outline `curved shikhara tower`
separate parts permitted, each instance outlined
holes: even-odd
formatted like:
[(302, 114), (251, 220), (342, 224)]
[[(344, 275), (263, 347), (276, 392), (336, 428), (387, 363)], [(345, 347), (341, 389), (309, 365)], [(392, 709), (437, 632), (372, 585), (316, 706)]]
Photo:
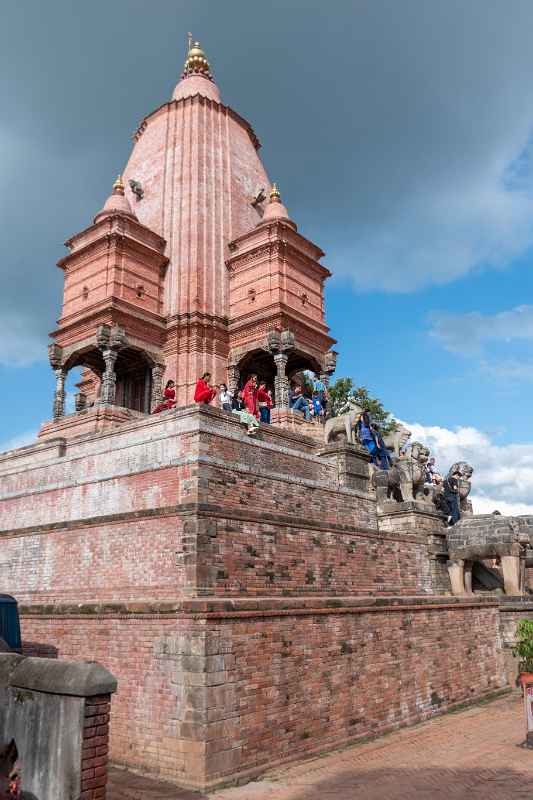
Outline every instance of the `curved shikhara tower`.
[(256, 372), (275, 388), (275, 405), (285, 407), (289, 375), (307, 367), (325, 377), (334, 370), (335, 356), (324, 317), (323, 285), (330, 272), (318, 262), (323, 254), (317, 246), (299, 234), (281, 201), (279, 191), (271, 185), (258, 153), (260, 144), (250, 124), (223, 103), (204, 53), (197, 42), (189, 50), (184, 69), (171, 99), (146, 117), (137, 130), (129, 161), (94, 224), (68, 241), (69, 254), (58, 263), (65, 273), (64, 303), (49, 355), (58, 380), (53, 410), (56, 421), (64, 415), (64, 382), (67, 371), (76, 365), (84, 368), (76, 409), (81, 410), (91, 403), (148, 413), (160, 397), (163, 379), (176, 380), (178, 404), (190, 403), (196, 378), (208, 370), (215, 382), (225, 381), (235, 390), (250, 371)]

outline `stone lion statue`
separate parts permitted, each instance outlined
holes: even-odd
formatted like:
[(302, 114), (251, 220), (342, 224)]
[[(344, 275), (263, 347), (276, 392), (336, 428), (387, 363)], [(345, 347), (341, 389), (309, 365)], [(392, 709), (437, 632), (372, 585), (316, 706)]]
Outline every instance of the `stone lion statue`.
[(326, 445), (340, 437), (345, 439), (349, 444), (357, 444), (354, 430), (357, 419), (362, 412), (363, 408), (354, 404), (348, 412), (339, 416), (327, 419), (324, 426), (324, 438)]
[(405, 445), (411, 436), (411, 432), (404, 426), (398, 423), (397, 423), (395, 429), (383, 436), (383, 440), (388, 450), (393, 451), (398, 458), (401, 450)]
[(389, 471), (376, 470), (371, 478), (375, 488), (378, 506), (392, 499), (398, 502), (406, 502), (418, 500), (428, 502), (424, 492), (425, 472), (425, 466), (429, 458), (430, 453), (429, 448), (419, 442), (413, 442), (411, 448), (409, 457), (398, 460)]

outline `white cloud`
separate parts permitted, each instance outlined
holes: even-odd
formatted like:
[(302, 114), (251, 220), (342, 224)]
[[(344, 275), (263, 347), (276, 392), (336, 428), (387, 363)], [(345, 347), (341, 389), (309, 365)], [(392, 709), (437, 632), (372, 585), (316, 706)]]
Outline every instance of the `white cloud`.
[(518, 514), (533, 513), (533, 444), (508, 445), (500, 446), (495, 444), (489, 435), (472, 427), (459, 427), (453, 430), (437, 426), (424, 426), (417, 423), (404, 423), (412, 432), (412, 440), (422, 441), (428, 445), (436, 459), (441, 472), (445, 474), (453, 462), (463, 460), (469, 462), (475, 469), (472, 481), (472, 499), (476, 513), (485, 513), (498, 509), (501, 513)]
[(34, 443), (37, 437), (38, 431), (33, 429), (17, 435), (0, 443), (0, 453), (2, 453), (22, 447)]
[(510, 342), (514, 340), (533, 340), (533, 305), (521, 305), (509, 310), (502, 311), (492, 315), (483, 315), (477, 311), (461, 314), (434, 312), (429, 316), (432, 323), (431, 335), (439, 340), (450, 351), (468, 355), (480, 352), (483, 344), (493, 341)]

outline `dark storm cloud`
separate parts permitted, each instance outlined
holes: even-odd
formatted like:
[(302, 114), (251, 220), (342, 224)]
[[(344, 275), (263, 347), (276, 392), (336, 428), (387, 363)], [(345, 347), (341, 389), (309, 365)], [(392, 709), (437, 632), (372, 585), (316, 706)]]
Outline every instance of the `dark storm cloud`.
[(533, 4), (527, 0), (446, 0), (362, 0), (358, 2), (199, 0), (195, 2), (118, 0), (91, 3), (15, 1), (4, 5), (0, 43), (1, 255), (0, 334), (7, 344), (0, 358), (26, 364), (37, 356), (59, 312), (61, 274), (52, 264), (64, 254), (60, 242), (90, 223), (130, 153), (130, 136), (141, 118), (169, 97), (181, 69), (188, 29), (204, 44), (225, 101), (251, 121), (263, 143), (263, 157), (300, 229), (328, 251), (327, 264), (362, 288), (411, 290), (428, 283), (449, 281), (480, 265), (500, 266), (531, 245), (533, 213), (528, 146), (533, 122)]

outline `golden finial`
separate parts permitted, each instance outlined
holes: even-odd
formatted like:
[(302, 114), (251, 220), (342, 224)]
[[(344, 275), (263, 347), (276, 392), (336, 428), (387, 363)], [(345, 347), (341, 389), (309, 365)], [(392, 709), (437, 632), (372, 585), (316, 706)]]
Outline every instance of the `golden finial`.
[(188, 46), (189, 46), (187, 58), (184, 67), (184, 76), (194, 74), (201, 74), (207, 77), (211, 77), (210, 70), (210, 66), (204, 52), (201, 48), (199, 42), (192, 42), (192, 34), (188, 33)]
[(192, 33), (190, 32), (189, 31), (187, 35), (188, 37), (188, 53), (191, 49), (192, 43)]
[(271, 201), (274, 200), (280, 200), (281, 197), (277, 184), (274, 182), (271, 189), (270, 196)]
[(116, 179), (113, 185), (113, 193), (122, 194), (123, 196), (124, 192), (124, 185), (122, 181), (122, 176), (119, 174)]

